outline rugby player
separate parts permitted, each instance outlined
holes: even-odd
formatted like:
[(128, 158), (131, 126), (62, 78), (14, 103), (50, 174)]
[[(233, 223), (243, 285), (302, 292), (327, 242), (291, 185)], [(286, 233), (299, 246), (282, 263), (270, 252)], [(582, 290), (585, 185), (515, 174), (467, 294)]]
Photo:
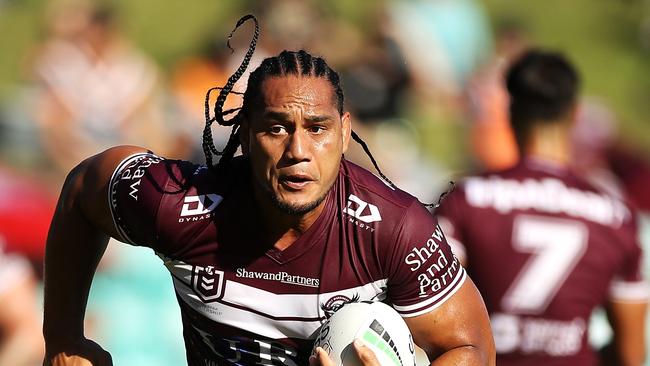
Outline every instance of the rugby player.
[(522, 158), (516, 166), (505, 170), (488, 172), (467, 178), (446, 199), (438, 210), (440, 223), (457, 255), (461, 258), (484, 298), (490, 315), (499, 365), (599, 365), (598, 355), (588, 344), (588, 323), (593, 310), (601, 305), (607, 309), (614, 334), (613, 347), (617, 352), (616, 365), (642, 365), (645, 355), (644, 329), (648, 287), (641, 274), (641, 252), (634, 213), (625, 203), (598, 190), (569, 169), (569, 134), (574, 123), (579, 85), (579, 76), (567, 59), (560, 54), (541, 50), (529, 50), (508, 69), (506, 84), (510, 97), (510, 119)]
[[(153, 249), (171, 274), (182, 316), (188, 365), (308, 365), (313, 341), (322, 323), (338, 308), (351, 301), (386, 301), (405, 318), (416, 343), (426, 351), (433, 364), (494, 365), (494, 347), (487, 314), (480, 295), (451, 251), (434, 217), (413, 197), (343, 158), (352, 135), (350, 114), (345, 111), (338, 74), (321, 59), (303, 51), (286, 51), (267, 59), (250, 75), (241, 110), (228, 120), (222, 108), (227, 95), (246, 68), (253, 53), (259, 32), (256, 19), (249, 15), (238, 22), (255, 19), (256, 31), (243, 63), (220, 92), (212, 119), (208, 114), (203, 143), (207, 165), (166, 159), (139, 147), (120, 145), (81, 162), (67, 176), (49, 234), (45, 262), (45, 311), (46, 365), (110, 364), (110, 354), (84, 335), (83, 319), (88, 293), (96, 266), (105, 249), (108, 237)], [(220, 125), (233, 125), (231, 138), (222, 152), (212, 144), (210, 124), (216, 120)], [(366, 365), (372, 365), (372, 358), (360, 353)], [(407, 259), (414, 255), (420, 260), (416, 266)], [(221, 156), (217, 164), (212, 164), (213, 153)], [(240, 145), (243, 156), (233, 157)]]

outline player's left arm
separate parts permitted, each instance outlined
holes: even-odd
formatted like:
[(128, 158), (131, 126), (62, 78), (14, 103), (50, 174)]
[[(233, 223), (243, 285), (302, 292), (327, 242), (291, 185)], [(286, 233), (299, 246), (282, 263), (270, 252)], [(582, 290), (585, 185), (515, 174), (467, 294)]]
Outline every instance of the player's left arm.
[(388, 295), (395, 309), (405, 320), (413, 336), (415, 343), (426, 352), (433, 365), (495, 365), (496, 353), (488, 316), (482, 297), (453, 252), (436, 218), (429, 213), (423, 206), (416, 202), (408, 208), (397, 229), (383, 266), (388, 278)]
[(645, 330), (647, 306), (647, 302), (622, 302), (610, 301), (606, 308), (609, 321), (614, 333), (611, 346), (614, 352), (609, 356), (615, 359), (603, 360), (605, 365), (610, 364), (625, 366), (639, 366), (644, 364), (646, 353), (646, 345)]
[(636, 212), (631, 210), (629, 217), (617, 231), (619, 242), (617, 241), (618, 249), (625, 252), (625, 259), (621, 264), (618, 272), (610, 285), (609, 297), (605, 307), (610, 325), (613, 331), (613, 338), (610, 344), (601, 351), (601, 364), (606, 365), (638, 366), (643, 365), (646, 357), (646, 338), (645, 333), (646, 315), (650, 294), (650, 290), (643, 272), (643, 250), (641, 245)]
[(489, 318), (481, 296), (472, 281), (468, 277), (458, 291), (440, 306), (430, 312), (410, 318), (404, 318), (413, 336), (415, 343), (425, 350), (433, 365), (495, 365), (495, 347), (490, 327)]

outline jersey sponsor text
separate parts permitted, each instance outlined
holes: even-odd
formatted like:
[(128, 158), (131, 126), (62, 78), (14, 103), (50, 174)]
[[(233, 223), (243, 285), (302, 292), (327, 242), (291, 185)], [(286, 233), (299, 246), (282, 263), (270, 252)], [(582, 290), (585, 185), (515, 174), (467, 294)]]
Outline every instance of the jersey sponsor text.
[(319, 279), (315, 278), (310, 278), (297, 275), (292, 275), (284, 271), (276, 273), (263, 272), (249, 271), (244, 268), (237, 268), (236, 273), (236, 277), (241, 278), (258, 279), (276, 281), (287, 284), (311, 287), (317, 288), (319, 285)]
[(505, 179), (495, 176), (480, 178), (476, 177), (468, 179), (466, 183), (466, 199), (470, 205), (481, 208), (491, 207), (502, 213), (507, 213), (517, 209), (521, 210), (534, 209), (542, 212), (555, 213), (564, 213), (570, 216), (578, 217), (605, 225), (618, 227), (629, 217), (630, 213), (623, 203), (609, 196), (566, 186), (564, 182), (555, 178), (533, 179), (529, 178), (523, 180)]
[(518, 351), (524, 354), (545, 354), (556, 357), (573, 355), (578, 353), (582, 346), (582, 339), (586, 329), (585, 321), (579, 317), (571, 320), (558, 320), (539, 318), (530, 318), (498, 313), (490, 315), (497, 353), (509, 353)]

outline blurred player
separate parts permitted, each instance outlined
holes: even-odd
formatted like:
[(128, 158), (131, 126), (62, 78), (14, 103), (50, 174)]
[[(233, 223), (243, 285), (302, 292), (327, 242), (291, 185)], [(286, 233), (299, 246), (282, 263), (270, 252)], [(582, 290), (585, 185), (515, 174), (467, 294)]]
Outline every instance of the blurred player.
[(41, 319), (37, 285), (38, 283), (37, 273), (42, 267), (31, 263), (42, 263), (48, 227), (54, 210), (55, 202), (45, 187), (34, 180), (24, 177), (0, 161), (0, 366), (32, 366), (41, 361), (44, 353), (44, 346), (40, 327)]
[[(110, 236), (154, 249), (172, 275), (182, 316), (188, 365), (307, 365), (314, 338), (325, 318), (348, 301), (388, 301), (404, 316), (416, 343), (426, 350), (435, 364), (494, 365), (494, 347), (482, 299), (449, 248), (435, 219), (416, 199), (342, 158), (352, 135), (349, 113), (343, 111), (343, 95), (337, 74), (322, 59), (303, 52), (283, 52), (266, 60), (250, 75), (241, 110), (227, 121), (222, 107), (228, 94), (249, 63), (258, 37), (258, 28), (243, 62), (217, 97), (214, 120), (208, 116), (203, 143), (208, 166), (163, 159), (142, 148), (124, 146), (112, 148), (83, 162), (69, 174), (54, 217), (46, 250), (44, 332), (47, 350), (46, 365), (76, 365), (87, 361), (99, 366), (110, 362), (110, 354), (84, 336), (84, 310), (94, 271)], [(209, 126), (213, 120), (234, 128), (223, 152), (215, 150)], [(213, 153), (222, 156), (216, 165), (211, 164)], [(233, 157), (240, 144), (244, 156)], [(241, 18), (238, 26), (251, 17)]]
[(4, 251), (4, 239), (1, 226), (0, 229), (0, 365), (25, 366), (37, 365), (43, 355), (44, 348), (39, 326), (40, 318), (38, 312), (36, 290), (36, 278), (29, 263), (23, 258), (14, 253), (10, 255)]
[(515, 167), (502, 171), (490, 172), (467, 178), (444, 202), (439, 212), (441, 225), (457, 255), (464, 258), (469, 272), (484, 297), (491, 319), (499, 365), (597, 365), (599, 361), (596, 353), (589, 348), (587, 327), (591, 313), (598, 305), (606, 308), (614, 333), (613, 344), (617, 357), (614, 363), (620, 365), (641, 365), (645, 356), (644, 328), (648, 287), (641, 274), (641, 250), (637, 239), (636, 216), (624, 203), (596, 189), (569, 169), (569, 137), (575, 116), (579, 77), (571, 64), (560, 54), (534, 50), (526, 53), (511, 66), (507, 75), (507, 88), (510, 95), (510, 117), (522, 158)]

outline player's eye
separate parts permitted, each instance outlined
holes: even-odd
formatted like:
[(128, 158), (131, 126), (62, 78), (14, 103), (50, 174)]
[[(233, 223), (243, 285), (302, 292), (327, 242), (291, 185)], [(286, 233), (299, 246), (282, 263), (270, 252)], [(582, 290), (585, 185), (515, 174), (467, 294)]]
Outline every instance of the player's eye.
[(284, 126), (280, 125), (274, 125), (269, 128), (269, 132), (272, 134), (273, 134), (277, 135), (286, 133), (286, 129)]
[(309, 131), (313, 134), (319, 134), (321, 133), (326, 129), (322, 126), (318, 125), (314, 125), (309, 127)]

